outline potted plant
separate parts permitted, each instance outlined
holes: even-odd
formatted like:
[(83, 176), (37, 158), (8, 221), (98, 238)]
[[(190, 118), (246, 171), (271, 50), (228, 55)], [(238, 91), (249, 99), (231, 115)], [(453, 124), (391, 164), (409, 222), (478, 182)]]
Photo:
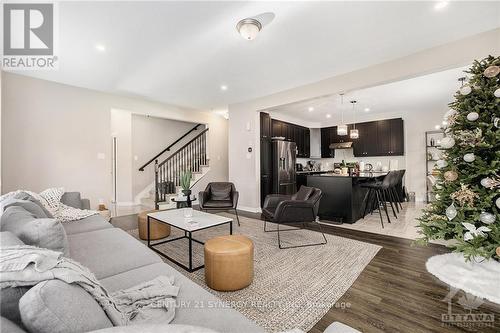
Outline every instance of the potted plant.
[(180, 180), (180, 184), (182, 189), (182, 193), (189, 198), (189, 197), (191, 194), (191, 190), (190, 190), (192, 175), (191, 171), (188, 170), (182, 174)]

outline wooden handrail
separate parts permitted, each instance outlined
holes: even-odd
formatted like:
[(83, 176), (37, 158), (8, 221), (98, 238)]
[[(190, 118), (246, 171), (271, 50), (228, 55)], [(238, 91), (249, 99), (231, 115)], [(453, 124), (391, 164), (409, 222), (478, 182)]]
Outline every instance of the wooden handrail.
[(180, 137), (166, 148), (159, 153), (142, 166), (139, 169), (139, 171), (144, 171), (145, 166), (146, 167), (153, 162), (160, 156), (171, 149), (172, 147), (188, 135), (192, 132), (196, 130), (202, 124), (198, 124), (195, 126), (187, 132)]
[(208, 128), (207, 128), (201, 132), (195, 137), (188, 142), (174, 153), (158, 165), (158, 168), (165, 164), (167, 162), (172, 158), (179, 152), (181, 151), (188, 146), (193, 142), (200, 137), (210, 129)]

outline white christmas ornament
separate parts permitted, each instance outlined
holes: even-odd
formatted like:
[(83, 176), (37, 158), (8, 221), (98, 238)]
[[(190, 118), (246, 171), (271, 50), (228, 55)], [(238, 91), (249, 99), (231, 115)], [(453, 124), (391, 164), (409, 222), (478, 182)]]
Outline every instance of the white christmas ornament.
[(448, 162), (444, 160), (438, 160), (436, 163), (436, 164), (440, 169), (444, 168), (448, 166)]
[(500, 209), (500, 197), (498, 198), (497, 198), (495, 202), (498, 209), (499, 207)]
[(465, 96), (466, 95), (470, 94), (472, 90), (471, 86), (467, 85), (465, 85), (459, 89), (460, 93), (460, 94)]
[(486, 232), (488, 232), (492, 230), (487, 227), (482, 226), (476, 229), (475, 225), (474, 225), (470, 223), (465, 223), (465, 222), (461, 224), (469, 231), (464, 234), (464, 240), (467, 241), (471, 240), (476, 237), (482, 237), (486, 236)]
[(482, 186), (487, 187), (485, 188), (489, 188), (491, 185), (493, 180), (490, 178), (483, 178), (480, 182)]
[(495, 97), (500, 98), (500, 88), (499, 88), (495, 90), (494, 95)]
[(479, 114), (476, 112), (471, 112), (467, 115), (467, 119), (470, 121), (474, 121), (478, 119), (479, 118)]
[(458, 111), (451, 109), (445, 113), (443, 117), (443, 118), (446, 122), (448, 119), (458, 113), (456, 112)]
[(494, 215), (488, 212), (483, 212), (480, 214), (480, 218), (481, 222), (485, 223), (486, 224), (490, 224), (494, 223), (496, 219)]
[(455, 144), (455, 140), (451, 137), (445, 137), (441, 140), (441, 144), (440, 142), (442, 148), (447, 149), (452, 148)]
[(499, 74), (500, 72), (500, 67), (495, 65), (491, 65), (484, 70), (483, 75), (488, 78), (492, 78)]
[(474, 161), (475, 159), (475, 155), (472, 153), (469, 153), (465, 154), (463, 158), (465, 162), (469, 162), (469, 163)]
[(454, 203), (453, 203), (446, 209), (445, 213), (447, 217), (450, 221), (454, 219), (457, 215), (457, 211), (455, 205), (454, 207)]

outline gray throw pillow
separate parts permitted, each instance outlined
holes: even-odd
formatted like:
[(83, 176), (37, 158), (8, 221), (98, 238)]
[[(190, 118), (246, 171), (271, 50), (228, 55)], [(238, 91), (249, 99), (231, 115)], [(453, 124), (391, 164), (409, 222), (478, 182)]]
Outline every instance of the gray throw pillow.
[(63, 252), (65, 256), (69, 256), (69, 247), (66, 234), (64, 228), (60, 222), (54, 219), (42, 218), (37, 219), (35, 215), (31, 213), (19, 206), (12, 206), (7, 208), (1, 217), (0, 222), (0, 231), (9, 231), (15, 234), (24, 244), (50, 249), (56, 251)]
[(18, 206), (23, 208), (27, 211), (34, 215), (37, 218), (46, 218), (48, 217), (44, 211), (40, 206), (35, 203), (31, 201), (18, 199), (14, 198), (10, 198), (12, 199), (8, 199), (1, 205), (3, 206), (3, 210), (5, 210), (9, 207), (14, 206)]
[(24, 244), (16, 235), (9, 231), (3, 231), (1, 232), (0, 233), (0, 246), (2, 247), (7, 246), (24, 245)]
[(79, 209), (82, 209), (82, 205), (81, 196), (80, 192), (66, 192), (62, 195), (61, 199), (61, 203), (62, 203), (68, 206)]
[(313, 191), (313, 187), (301, 186), (298, 192), (292, 196), (292, 200), (299, 200), (301, 201), (306, 200), (309, 198)]
[(59, 333), (86, 332), (111, 327), (113, 326), (104, 311), (94, 298), (89, 293), (79, 286), (75, 284), (68, 284), (59, 280), (47, 280), (39, 283), (24, 294), (19, 303), (20, 312), (23, 324), (30, 332), (51, 333)]
[(32, 202), (38, 205), (44, 212), (47, 218), (53, 218), (53, 216), (43, 205), (40, 201), (36, 199), (28, 193), (24, 192), (19, 192), (13, 197), (16, 199), (23, 200), (27, 200)]

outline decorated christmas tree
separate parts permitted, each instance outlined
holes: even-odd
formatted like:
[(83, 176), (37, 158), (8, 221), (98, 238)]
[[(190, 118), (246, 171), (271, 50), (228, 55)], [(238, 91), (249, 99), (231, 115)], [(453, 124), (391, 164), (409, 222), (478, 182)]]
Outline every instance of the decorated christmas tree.
[(445, 135), (441, 142), (442, 158), (435, 164), (439, 171), (438, 180), (434, 186), (435, 200), (427, 206), (420, 220), (420, 232), (424, 237), (419, 241), (425, 243), (431, 240), (451, 240), (448, 244), (456, 252), (461, 252), (467, 260), (480, 257), (500, 260), (500, 88), (500, 57), (490, 56), (480, 61), (475, 61), (472, 66), (466, 73), (466, 80), (454, 96), (455, 100), (449, 104), (450, 110), (444, 115)]

